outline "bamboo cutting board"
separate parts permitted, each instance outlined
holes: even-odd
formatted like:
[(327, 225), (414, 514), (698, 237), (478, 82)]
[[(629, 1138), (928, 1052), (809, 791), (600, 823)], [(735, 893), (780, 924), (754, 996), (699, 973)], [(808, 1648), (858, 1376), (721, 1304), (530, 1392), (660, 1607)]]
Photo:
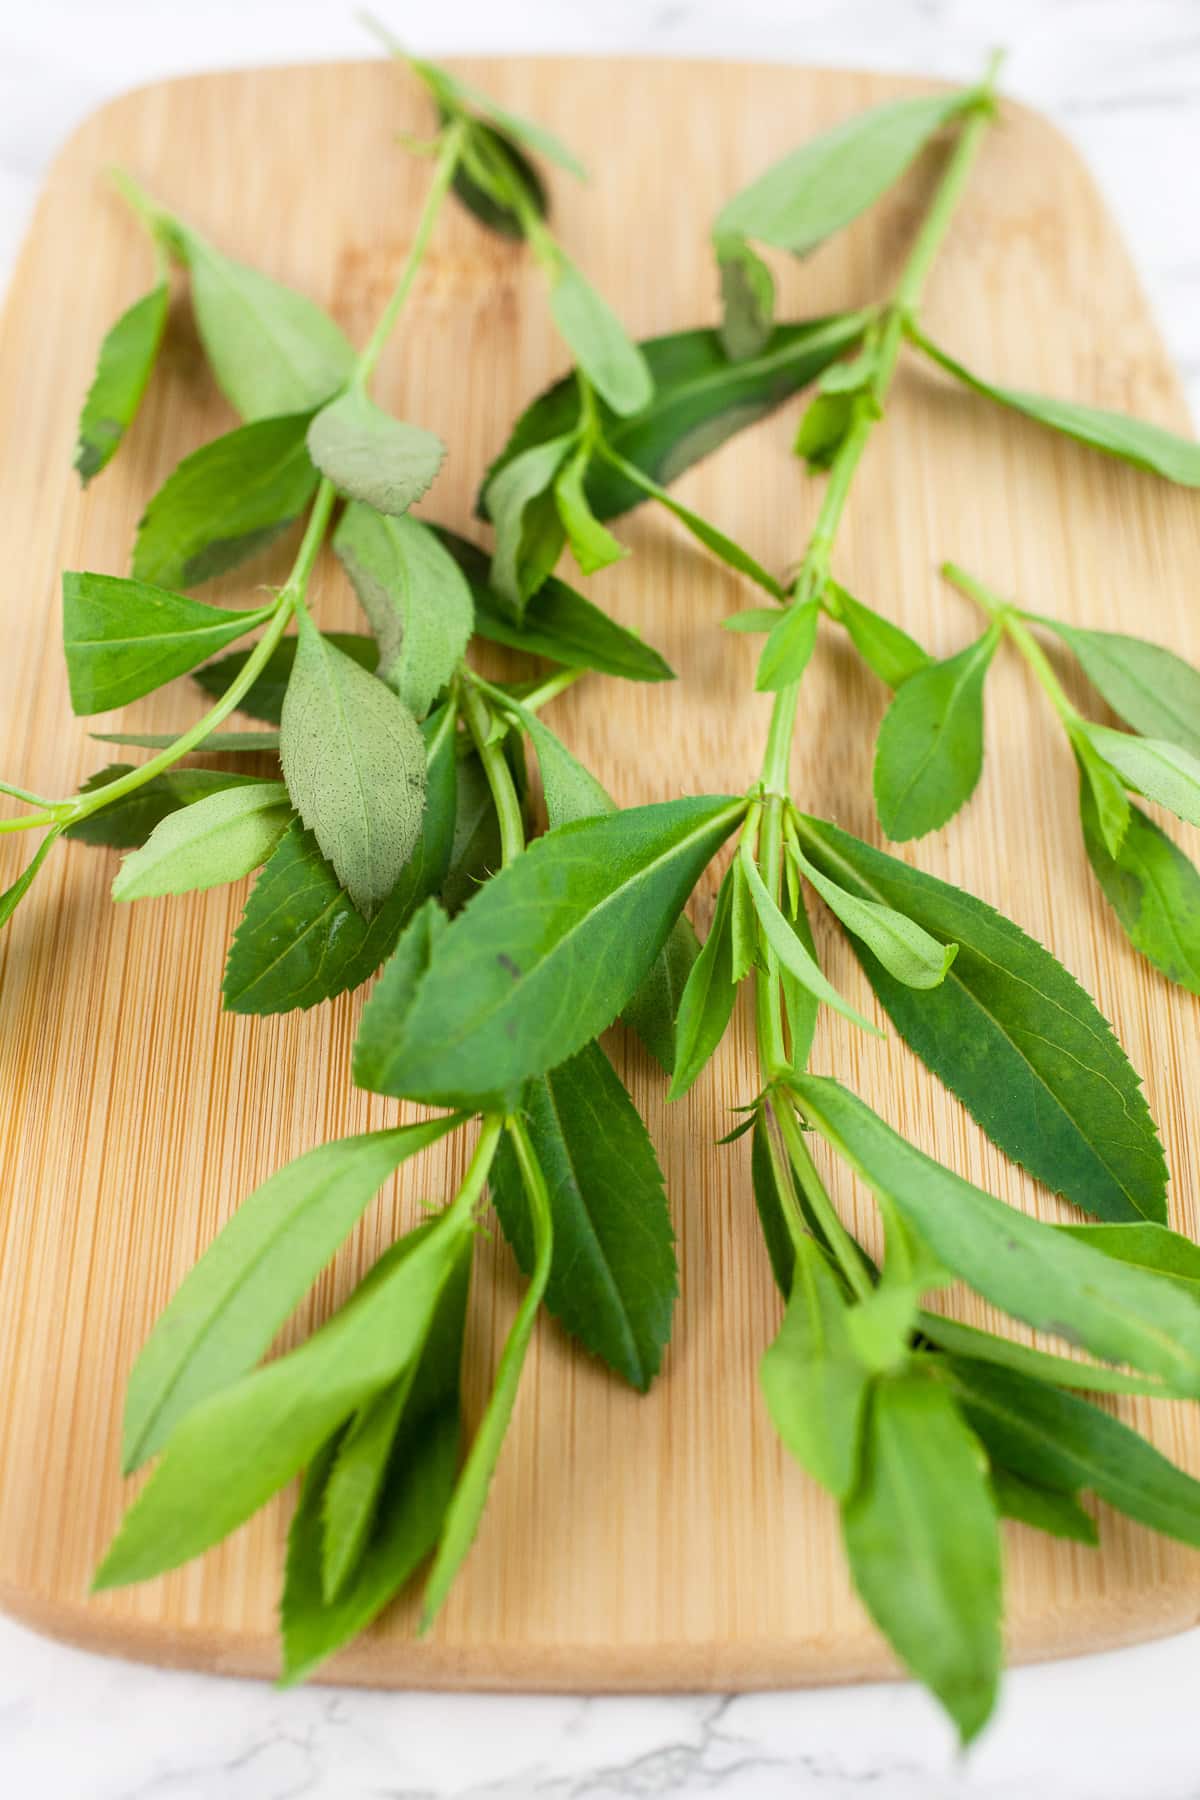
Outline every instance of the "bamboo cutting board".
[[(263, 1675), (277, 1668), (273, 1623), (290, 1492), (202, 1562), (142, 1587), (89, 1601), (86, 1583), (130, 1493), (118, 1476), (118, 1425), (126, 1373), (156, 1314), (241, 1198), (279, 1164), (330, 1136), (391, 1123), (397, 1107), (348, 1086), (357, 997), (283, 1019), (238, 1019), (219, 1011), (219, 975), (244, 888), (117, 909), (107, 899), (114, 858), (81, 845), (59, 849), (0, 944), (0, 1602), (19, 1618), (75, 1642), (151, 1660)], [(779, 1451), (754, 1376), (780, 1312), (756, 1225), (745, 1145), (711, 1147), (756, 1083), (746, 1019), (687, 1101), (668, 1110), (661, 1076), (631, 1042), (613, 1051), (660, 1146), (679, 1236), (683, 1294), (664, 1378), (639, 1400), (542, 1323), (479, 1541), (431, 1639), (415, 1643), (408, 1602), (333, 1664), (333, 1679), (384, 1685), (617, 1688), (745, 1687), (878, 1676), (892, 1665), (848, 1587), (831, 1505)], [(58, 572), (68, 566), (123, 572), (140, 508), (182, 454), (234, 423), (205, 372), (184, 304), (174, 308), (163, 362), (126, 449), (84, 495), (70, 468), (75, 417), (102, 330), (147, 284), (148, 251), (103, 175), (117, 161), (229, 251), (312, 294), (361, 342), (396, 276), (428, 174), (394, 139), (431, 128), (428, 104), (398, 69), (379, 63), (187, 78), (127, 95), (85, 123), (55, 164), (16, 275), (0, 340), (0, 545), (3, 551), (0, 771), (43, 792), (67, 792), (106, 758), (70, 714), (60, 646)], [(944, 655), (965, 644), (978, 622), (934, 572), (950, 556), (1046, 613), (1150, 635), (1200, 659), (1198, 501), (1001, 414), (923, 370), (906, 366), (853, 493), (837, 564), (845, 583)], [(552, 179), (562, 238), (640, 336), (696, 324), (716, 313), (705, 227), (719, 203), (776, 155), (847, 114), (917, 84), (854, 73), (653, 62), (487, 60), (463, 66), (495, 95), (562, 132), (595, 172), (588, 188)], [(930, 287), (930, 331), (983, 373), (1187, 427), (1183, 404), (1123, 249), (1076, 154), (1037, 116), (1005, 106)], [(1072, 759), (1021, 666), (1002, 652), (988, 683), (988, 763), (972, 805), (912, 860), (985, 896), (1050, 946), (1096, 996), (1144, 1077), (1172, 1165), (1171, 1222), (1196, 1236), (1197, 1005), (1134, 958), (1091, 883), (1076, 825)], [(755, 643), (718, 632), (719, 619), (754, 598), (648, 508), (619, 524), (635, 555), (592, 585), (598, 600), (661, 647), (681, 679), (649, 689), (591, 678), (557, 705), (554, 723), (624, 804), (742, 787), (756, 775), (768, 704), (752, 694)], [(564, 365), (531, 259), (450, 210), (380, 373), (383, 404), (444, 436), (452, 452), (427, 511), (468, 531), (474, 486), (519, 407)], [(1107, 1514), (1099, 1554), (1009, 1528), (1009, 1636), (1015, 1657), (1066, 1654), (1180, 1629), (1200, 1614), (1200, 1557)], [(827, 1014), (813, 1054), (926, 1149), (1016, 1204), (1052, 1218), (1057, 1205), (1009, 1165), (896, 1039), (879, 1045)], [(792, 782), (803, 804), (875, 839), (868, 770), (884, 694), (830, 635), (807, 679)], [(821, 492), (788, 455), (794, 405), (692, 471), (678, 491), (777, 568), (798, 555)], [(782, 315), (813, 314), (878, 298), (894, 276), (938, 161), (936, 151), (867, 219), (783, 278)], [(464, 1151), (453, 1139), (406, 1166), (369, 1212), (284, 1341), (306, 1335), (428, 1196), (451, 1191)], [(479, 1245), (466, 1398), (475, 1418), (519, 1291), (509, 1255), (495, 1235)], [(1197, 1409), (1132, 1401), (1121, 1411), (1200, 1474)], [(162, 730), (201, 710), (187, 682), (94, 726)], [(846, 947), (817, 921), (829, 973), (859, 1004), (873, 1005)], [(323, 623), (355, 624), (347, 583), (326, 563), (315, 586)], [(282, 545), (215, 590), (228, 599), (280, 578), (292, 546)], [(17, 873), (19, 840), (0, 839), (0, 887)], [(837, 1172), (836, 1193), (868, 1220), (866, 1198)], [(716, 884), (708, 877), (693, 909), (706, 930)]]

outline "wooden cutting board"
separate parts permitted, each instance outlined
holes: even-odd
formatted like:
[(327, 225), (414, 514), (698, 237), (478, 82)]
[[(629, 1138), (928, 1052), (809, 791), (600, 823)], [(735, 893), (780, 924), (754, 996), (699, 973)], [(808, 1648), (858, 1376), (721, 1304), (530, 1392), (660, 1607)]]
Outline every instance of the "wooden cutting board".
[[(279, 1020), (236, 1019), (219, 1010), (219, 974), (245, 888), (116, 909), (107, 897), (116, 859), (81, 845), (59, 849), (0, 945), (0, 1602), (16, 1616), (75, 1643), (157, 1661), (264, 1675), (276, 1670), (274, 1615), (291, 1492), (204, 1560), (165, 1579), (89, 1601), (86, 1583), (131, 1491), (118, 1474), (118, 1418), (129, 1364), (171, 1291), (246, 1193), (281, 1163), (332, 1135), (391, 1123), (398, 1109), (347, 1082), (359, 997)], [(665, 1373), (648, 1399), (632, 1395), (542, 1324), (478, 1544), (430, 1640), (416, 1643), (404, 1602), (333, 1666), (333, 1679), (384, 1685), (604, 1688), (746, 1687), (872, 1677), (893, 1667), (847, 1585), (831, 1504), (779, 1451), (754, 1373), (779, 1312), (751, 1201), (746, 1145), (711, 1147), (756, 1081), (745, 1019), (686, 1103), (667, 1109), (661, 1075), (630, 1042), (613, 1051), (661, 1148), (679, 1237), (683, 1293)], [(399, 69), (378, 63), (196, 77), (138, 90), (87, 121), (55, 163), (12, 287), (0, 342), (0, 544), (3, 548), (0, 771), (43, 792), (67, 792), (107, 758), (70, 714), (60, 646), (58, 574), (71, 566), (123, 572), (140, 509), (180, 456), (233, 422), (206, 375), (184, 304), (173, 312), (163, 364), (125, 451), (84, 494), (70, 469), (75, 418), (102, 331), (147, 283), (148, 250), (103, 174), (116, 161), (233, 253), (314, 295), (361, 342), (397, 274), (428, 174), (395, 137), (430, 130), (429, 106)], [(1198, 501), (1001, 414), (921, 368), (905, 367), (853, 493), (837, 562), (846, 584), (944, 655), (966, 643), (979, 622), (935, 574), (949, 556), (1050, 614), (1148, 634), (1200, 659)], [(589, 187), (552, 177), (562, 239), (641, 336), (712, 320), (716, 302), (705, 228), (720, 200), (806, 135), (917, 84), (873, 75), (730, 65), (521, 59), (464, 63), (464, 73), (566, 136), (594, 170)], [(1126, 255), (1076, 154), (1041, 118), (1006, 105), (930, 287), (930, 330), (981, 372), (1187, 428), (1184, 407)], [(1076, 825), (1072, 759), (1023, 668), (1005, 651), (989, 679), (987, 770), (971, 806), (911, 859), (992, 901), (1051, 947), (1093, 992), (1143, 1075), (1172, 1165), (1171, 1222), (1197, 1234), (1197, 1005), (1134, 958), (1090, 880)], [(719, 619), (755, 598), (648, 508), (619, 524), (635, 554), (590, 591), (663, 650), (681, 679), (651, 688), (590, 679), (556, 706), (555, 725), (626, 804), (746, 785), (757, 770), (768, 704), (751, 694), (755, 643), (718, 632)], [(383, 402), (451, 444), (430, 515), (468, 530), (475, 484), (519, 407), (565, 363), (531, 259), (450, 211), (379, 375)], [(1016, 1658), (1066, 1654), (1178, 1630), (1200, 1614), (1200, 1557), (1107, 1514), (1100, 1553), (1009, 1531), (1009, 1638)], [(1007, 1163), (896, 1039), (877, 1044), (827, 1013), (813, 1055), (925, 1148), (1016, 1204), (1053, 1218), (1057, 1205)], [(884, 693), (830, 633), (807, 680), (792, 777), (802, 803), (877, 841), (868, 773)], [(798, 555), (821, 492), (788, 454), (795, 404), (689, 473), (678, 492), (779, 568)], [(815, 314), (879, 297), (893, 278), (939, 160), (935, 151), (869, 218), (781, 278), (783, 315)], [(406, 1167), (368, 1214), (284, 1341), (306, 1335), (428, 1196), (450, 1192), (464, 1155), (457, 1138)], [(470, 1331), (468, 1412), (476, 1417), (519, 1287), (497, 1236), (480, 1243)], [(1133, 1401), (1120, 1410), (1200, 1474), (1197, 1411)], [(94, 726), (162, 730), (201, 710), (184, 682)], [(816, 927), (831, 976), (862, 1005), (873, 1005), (849, 952), (821, 918)], [(354, 625), (355, 605), (336, 566), (316, 578), (317, 614), (329, 625)], [(216, 590), (231, 598), (282, 575), (286, 544)], [(0, 887), (16, 875), (22, 843), (0, 838)], [(870, 1221), (866, 1198), (838, 1171), (841, 1203)], [(708, 877), (693, 909), (706, 930), (716, 881)]]

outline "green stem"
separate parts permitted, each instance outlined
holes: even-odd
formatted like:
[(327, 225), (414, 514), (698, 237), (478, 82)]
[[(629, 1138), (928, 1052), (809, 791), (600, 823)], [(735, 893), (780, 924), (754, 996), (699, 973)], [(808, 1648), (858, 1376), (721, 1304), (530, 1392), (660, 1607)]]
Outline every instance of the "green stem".
[(941, 569), (942, 576), (977, 604), (1014, 642), (1041, 686), (1068, 733), (1073, 736), (1082, 722), (1082, 716), (1070, 700), (1041, 647), (1028, 629), (1017, 608), (997, 595), (984, 584), (952, 562), (946, 562)]
[(396, 321), (405, 304), (424, 257), (442, 205), (454, 178), (462, 153), (466, 127), (462, 120), (455, 120), (446, 130), (425, 201), (404, 266), (395, 288), (357, 362), (353, 379), (356, 386), (365, 387)]
[(5, 794), (22, 802), (39, 808), (52, 807), (54, 802), (46, 797), (35, 793), (8, 782), (0, 781), (0, 794)]
[(0, 821), (0, 833), (11, 833), (35, 828), (56, 823), (57, 815), (53, 810), (7, 820)]
[(874, 1291), (857, 1244), (843, 1224), (810, 1155), (793, 1107), (788, 1097), (773, 1093), (771, 1103), (781, 1136), (790, 1161), (815, 1217), (821, 1225), (830, 1246), (856, 1298), (862, 1302)]
[(539, 683), (527, 693), (521, 696), (521, 704), (527, 709), (535, 712), (566, 691), (589, 671), (582, 668), (565, 668)]
[(492, 714), (471, 672), (464, 668), (460, 677), (460, 693), (462, 713), (475, 744), (489, 785), (499, 824), (501, 847), (501, 866), (506, 867), (525, 850), (525, 832), (521, 806), (511, 771), (501, 743), (494, 736)]
[(480, 1134), (458, 1190), (449, 1211), (456, 1214), (469, 1213), (480, 1199), (487, 1180), (504, 1125), (504, 1116), (498, 1112), (482, 1116)]

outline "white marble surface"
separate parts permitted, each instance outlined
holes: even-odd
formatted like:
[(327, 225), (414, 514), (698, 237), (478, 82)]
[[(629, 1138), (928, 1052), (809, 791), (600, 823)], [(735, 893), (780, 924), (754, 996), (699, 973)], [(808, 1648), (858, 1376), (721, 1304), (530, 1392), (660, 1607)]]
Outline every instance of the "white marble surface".
[[(1200, 1800), (1200, 1747), (1194, 1725), (1200, 1676), (1200, 1631), (1155, 1646), (1013, 1673), (996, 1722), (966, 1764), (958, 1761), (943, 1721), (921, 1692), (901, 1686), (720, 1698), (558, 1699), (374, 1694), (315, 1688), (282, 1696), (265, 1685), (154, 1671), (93, 1657), (40, 1640), (0, 1617), (0, 1795), (27, 1800), (202, 1800), (600, 1800), (717, 1794), (736, 1800), (840, 1800), (869, 1791), (896, 1800)], [(970, 75), (993, 43), (1009, 46), (1008, 89), (1050, 113), (1081, 145), (1126, 233), (1172, 352), (1200, 412), (1200, 218), (1193, 199), (1200, 138), (1200, 5), (1197, 0), (594, 0), (441, 0), (435, 11), (376, 0), (397, 30), (425, 50), (566, 50), (753, 57)], [(116, 91), (155, 77), (209, 67), (360, 54), (364, 43), (343, 0), (11, 0), (0, 8), (0, 283), (6, 277), (45, 167), (72, 126)]]

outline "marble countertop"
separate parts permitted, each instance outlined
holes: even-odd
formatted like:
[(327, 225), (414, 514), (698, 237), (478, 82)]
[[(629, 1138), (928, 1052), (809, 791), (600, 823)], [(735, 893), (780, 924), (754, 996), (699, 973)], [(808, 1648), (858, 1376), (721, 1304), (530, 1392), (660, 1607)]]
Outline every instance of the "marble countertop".
[[(0, 1793), (43, 1800), (292, 1800), (616, 1800), (718, 1794), (732, 1800), (841, 1800), (870, 1791), (893, 1800), (1200, 1800), (1200, 1752), (1193, 1724), (1200, 1678), (1200, 1631), (1138, 1649), (1014, 1672), (995, 1723), (965, 1765), (931, 1701), (907, 1685), (723, 1697), (553, 1698), (370, 1693), (317, 1687), (283, 1695), (262, 1684), (163, 1672), (99, 1658), (44, 1641), (0, 1617)], [(779, 0), (531, 0), (507, 9), (479, 0), (441, 0), (431, 32), (413, 8), (379, 1), (396, 28), (433, 53), (461, 50), (598, 52), (747, 57), (970, 76), (993, 43), (1008, 45), (1007, 89), (1053, 116), (1083, 150), (1128, 240), (1196, 413), (1200, 413), (1200, 216), (1187, 197), (1200, 146), (1200, 7), (1195, 0)], [(0, 286), (7, 277), (41, 179), (60, 142), (85, 115), (121, 89), (161, 76), (212, 67), (360, 55), (364, 41), (342, 0), (205, 0), (200, 7), (139, 0), (40, 0), (0, 18)]]

